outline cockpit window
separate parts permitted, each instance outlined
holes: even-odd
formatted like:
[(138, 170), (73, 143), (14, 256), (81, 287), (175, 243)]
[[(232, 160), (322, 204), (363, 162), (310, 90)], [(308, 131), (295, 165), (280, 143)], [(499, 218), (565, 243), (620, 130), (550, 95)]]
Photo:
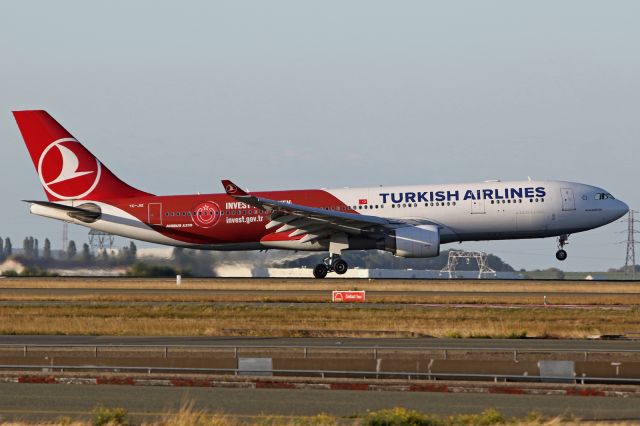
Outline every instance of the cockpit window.
[(611, 199), (615, 199), (611, 194), (607, 193), (597, 193), (595, 196), (595, 200), (602, 200)]

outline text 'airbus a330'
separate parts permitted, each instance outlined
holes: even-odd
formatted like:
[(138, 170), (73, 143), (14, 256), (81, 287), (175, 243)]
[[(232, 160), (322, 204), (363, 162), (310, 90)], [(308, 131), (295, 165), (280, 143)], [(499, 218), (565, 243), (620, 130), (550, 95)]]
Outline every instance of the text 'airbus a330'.
[(166, 245), (207, 250), (248, 250), (271, 249), (327, 251), (330, 255), (313, 270), (315, 278), (324, 278), (329, 271), (344, 275), (349, 266), (340, 256), (343, 250), (383, 249), (401, 257), (414, 258), (438, 256), (441, 244), (466, 241), (558, 237), (557, 260), (566, 260), (565, 246), (569, 234), (589, 230), (611, 223), (627, 213), (628, 206), (603, 189), (585, 184), (560, 181), (492, 181), (466, 184), (272, 191), (247, 193), (229, 180), (222, 181), (226, 193), (187, 195), (154, 195), (134, 188), (118, 178), (44, 110), (14, 111), (15, 118), (49, 201), (31, 201), (31, 213), (77, 224), (115, 235)]

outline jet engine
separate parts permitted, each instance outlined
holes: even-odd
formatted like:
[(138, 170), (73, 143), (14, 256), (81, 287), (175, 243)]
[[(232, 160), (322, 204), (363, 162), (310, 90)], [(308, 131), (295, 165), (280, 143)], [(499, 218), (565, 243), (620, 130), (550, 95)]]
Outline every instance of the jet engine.
[(440, 251), (440, 239), (439, 228), (434, 225), (421, 225), (398, 228), (386, 234), (384, 250), (391, 252), (396, 256), (408, 258), (420, 258), (435, 257), (439, 255)]

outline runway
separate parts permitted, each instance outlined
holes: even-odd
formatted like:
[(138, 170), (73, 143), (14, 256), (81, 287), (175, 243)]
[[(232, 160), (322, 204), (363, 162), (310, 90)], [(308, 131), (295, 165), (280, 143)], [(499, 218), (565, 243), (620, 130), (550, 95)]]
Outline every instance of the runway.
[(245, 337), (212, 337), (198, 336), (178, 337), (126, 336), (73, 336), (51, 335), (1, 335), (0, 345), (80, 345), (84, 346), (121, 345), (146, 346), (150, 345), (167, 346), (215, 346), (259, 347), (263, 346), (278, 347), (324, 347), (345, 348), (353, 347), (384, 348), (394, 347), (431, 349), (436, 348), (484, 348), (496, 350), (526, 349), (533, 350), (593, 350), (604, 351), (623, 350), (640, 351), (640, 340), (572, 340), (550, 339), (478, 339), (404, 338), (267, 338)]
[(108, 407), (121, 407), (127, 409), (135, 421), (156, 419), (170, 411), (177, 411), (183, 403), (193, 402), (195, 411), (203, 410), (210, 413), (223, 412), (237, 418), (257, 416), (263, 413), (286, 416), (297, 415), (309, 416), (327, 412), (334, 416), (345, 417), (385, 408), (402, 407), (446, 416), (463, 413), (478, 413), (488, 408), (496, 408), (508, 417), (514, 416), (523, 417), (535, 409), (547, 416), (571, 415), (585, 419), (638, 419), (637, 398), (569, 397), (561, 395), (514, 395), (471, 393), (435, 393), (425, 392), (413, 393), (386, 391), (378, 392), (315, 390), (194, 388), (148, 386), (144, 387), (106, 385), (68, 385), (48, 384), (44, 385), (1, 383), (0, 418), (7, 419), (50, 420), (64, 416), (75, 418), (90, 419), (92, 409), (99, 404)]
[[(167, 296), (204, 297), (229, 296), (289, 297), (322, 296), (331, 297), (331, 290), (319, 289), (303, 289), (287, 290), (279, 289), (267, 290), (245, 289), (234, 290), (230, 289), (212, 289), (174, 288), (114, 288), (97, 286), (90, 288), (56, 287), (46, 288), (20, 287), (6, 287), (0, 288), (0, 295), (52, 296), (89, 296), (94, 295), (145, 296)], [(640, 292), (596, 292), (574, 291), (467, 291), (419, 290), (367, 290), (367, 295), (374, 297), (389, 297), (393, 296), (412, 297), (456, 296), (475, 297), (537, 297), (542, 298), (550, 295), (566, 297), (584, 297), (588, 296), (609, 297), (627, 297), (640, 296)]]

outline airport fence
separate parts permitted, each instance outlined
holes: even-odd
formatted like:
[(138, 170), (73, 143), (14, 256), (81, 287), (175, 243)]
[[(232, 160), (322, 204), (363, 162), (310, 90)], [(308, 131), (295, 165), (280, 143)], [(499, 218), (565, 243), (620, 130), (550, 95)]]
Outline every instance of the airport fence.
[(140, 373), (149, 375), (166, 374), (175, 374), (224, 375), (253, 377), (278, 376), (332, 378), (383, 379), (393, 379), (439, 381), (445, 380), (452, 381), (488, 381), (497, 383), (502, 382), (533, 382), (587, 384), (617, 384), (640, 385), (640, 379), (634, 378), (577, 376), (492, 374), (454, 373), (430, 373), (408, 372), (373, 371), (326, 370), (266, 369), (216, 368), (145, 367), (132, 366), (116, 367), (111, 366), (37, 365), (0, 365), (0, 370), (5, 371), (56, 373), (72, 372), (113, 373), (121, 374)]
[(362, 346), (312, 345), (150, 345), (128, 344), (103, 344), (99, 345), (75, 344), (0, 344), (0, 350), (14, 350), (19, 351), (26, 357), (33, 352), (47, 350), (51, 351), (78, 352), (90, 353), (97, 358), (102, 352), (127, 351), (145, 351), (167, 358), (174, 352), (207, 351), (230, 354), (235, 358), (239, 358), (243, 352), (264, 351), (283, 351), (306, 358), (312, 355), (329, 352), (350, 353), (355, 353), (367, 355), (372, 359), (377, 359), (388, 354), (399, 352), (418, 354), (440, 355), (442, 359), (447, 360), (453, 354), (467, 353), (476, 354), (481, 353), (508, 354), (516, 363), (521, 355), (550, 354), (580, 355), (584, 361), (589, 361), (590, 356), (599, 355), (612, 355), (617, 354), (640, 355), (640, 346), (636, 349), (614, 348), (544, 348), (477, 346), (466, 347), (462, 346)]

